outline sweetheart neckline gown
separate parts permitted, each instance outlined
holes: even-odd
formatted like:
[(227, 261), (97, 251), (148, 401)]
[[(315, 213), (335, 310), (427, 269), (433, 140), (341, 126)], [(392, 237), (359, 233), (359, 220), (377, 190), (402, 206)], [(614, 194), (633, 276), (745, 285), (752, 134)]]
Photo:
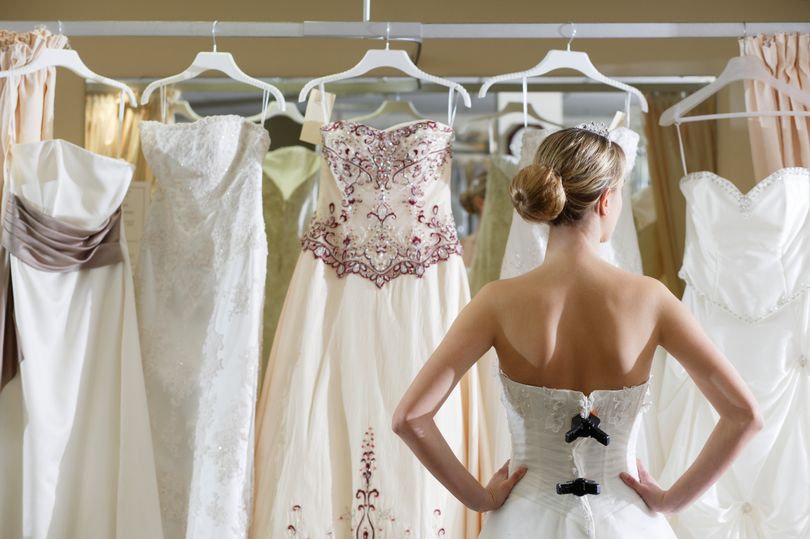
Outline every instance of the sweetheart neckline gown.
[[(691, 172), (679, 184), (687, 202), (685, 256), (679, 275), (687, 283), (683, 301), (716, 345), (728, 357), (759, 402), (765, 425), (716, 483), (690, 507), (670, 519), (680, 537), (789, 538), (810, 537), (810, 364), (810, 193), (810, 169), (797, 167), (778, 169), (744, 194), (728, 180), (712, 172)], [(653, 472), (665, 486), (675, 480), (694, 459), (717, 421), (717, 415), (684, 370), (672, 357), (656, 363), (654, 419), (648, 430), (650, 446), (659, 464)]]
[[(259, 407), (253, 538), (300, 537), (373, 537), (391, 539), (406, 537), (475, 537), (478, 519), (450, 495), (391, 430), (391, 417), (400, 398), (469, 298), (467, 278), (451, 212), (449, 188), (452, 128), (426, 119), (378, 129), (360, 123), (337, 121), (323, 126), (322, 170), (317, 211), (302, 241), (302, 249), (288, 291), (270, 356)], [(435, 420), (461, 462), (474, 463), (476, 457), (475, 418), (467, 417), (467, 402), (475, 398), (475, 383), (466, 380), (451, 393)]]

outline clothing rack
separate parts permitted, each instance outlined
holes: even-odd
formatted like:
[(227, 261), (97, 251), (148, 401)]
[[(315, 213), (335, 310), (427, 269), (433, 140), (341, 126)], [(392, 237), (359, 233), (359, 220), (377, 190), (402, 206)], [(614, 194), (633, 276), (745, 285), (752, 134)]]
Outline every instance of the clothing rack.
[[(606, 39), (716, 38), (735, 38), (762, 33), (810, 32), (810, 22), (757, 22), (695, 23), (430, 23), (408, 22), (329, 22), (308, 21), (304, 22), (216, 22), (216, 37), (320, 38), (385, 39), (387, 34), (391, 40), (420, 42), (424, 39)], [(0, 28), (16, 31), (25, 31), (42, 26), (70, 37), (208, 37), (212, 36), (213, 22), (187, 21), (0, 21)]]

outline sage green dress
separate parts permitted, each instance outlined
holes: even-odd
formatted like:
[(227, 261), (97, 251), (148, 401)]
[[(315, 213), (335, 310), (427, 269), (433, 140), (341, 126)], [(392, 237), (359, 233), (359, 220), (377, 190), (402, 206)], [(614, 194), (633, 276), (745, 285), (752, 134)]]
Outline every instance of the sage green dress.
[(265, 369), (289, 283), (301, 250), (300, 239), (307, 228), (317, 201), (318, 174), (321, 160), (316, 152), (301, 146), (288, 146), (271, 151), (266, 154), (263, 164), (264, 177), (263, 196), (264, 217), (268, 246), (263, 329), (262, 377)]
[(501, 268), (513, 216), (513, 207), (509, 194), (509, 184), (518, 170), (515, 160), (505, 155), (493, 155), (488, 168), (485, 201), (477, 236), (475, 254), (470, 270), (470, 288), (473, 296), (487, 283), (500, 278)]

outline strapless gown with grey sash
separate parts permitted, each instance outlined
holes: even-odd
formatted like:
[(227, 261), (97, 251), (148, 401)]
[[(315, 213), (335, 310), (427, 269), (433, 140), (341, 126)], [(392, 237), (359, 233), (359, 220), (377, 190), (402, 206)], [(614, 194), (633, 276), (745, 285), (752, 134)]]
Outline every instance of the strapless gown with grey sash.
[[(139, 345), (131, 271), (124, 238), (120, 208), (131, 179), (132, 167), (124, 161), (103, 157), (61, 140), (13, 145), (3, 200), (2, 261), (3, 348), (0, 387), (12, 380), (22, 388), (26, 422), (21, 447), (23, 467), (19, 514), (23, 529), (10, 530), (0, 521), (0, 536), (55, 539), (162, 538), (156, 478)], [(8, 466), (0, 462), (0, 471)]]

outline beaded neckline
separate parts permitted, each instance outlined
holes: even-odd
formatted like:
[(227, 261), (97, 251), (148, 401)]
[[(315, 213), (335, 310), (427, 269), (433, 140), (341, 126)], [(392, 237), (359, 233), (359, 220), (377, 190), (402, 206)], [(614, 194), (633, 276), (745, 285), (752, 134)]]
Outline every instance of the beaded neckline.
[(338, 127), (344, 126), (352, 128), (361, 128), (380, 133), (388, 133), (404, 127), (429, 127), (434, 130), (449, 132), (453, 132), (453, 128), (439, 121), (424, 119), (418, 119), (399, 123), (389, 127), (380, 129), (361, 122), (354, 122), (350, 120), (337, 120), (327, 123), (321, 127), (321, 131), (328, 131), (333, 130)]
[(760, 181), (746, 193), (743, 193), (737, 186), (727, 179), (713, 172), (707, 171), (699, 171), (686, 174), (680, 181), (681, 187), (689, 183), (701, 180), (709, 180), (721, 187), (723, 191), (737, 200), (740, 206), (740, 210), (744, 212), (750, 210), (758, 197), (767, 189), (779, 181), (783, 180), (786, 176), (799, 175), (803, 175), (810, 178), (810, 169), (802, 167), (786, 167), (777, 170), (770, 174)]
[[(803, 167), (786, 167), (775, 171), (759, 182), (746, 193), (741, 192), (732, 182), (710, 171), (693, 172), (688, 174), (681, 179), (681, 187), (687, 183), (705, 179), (717, 184), (728, 194), (738, 201), (740, 211), (744, 213), (751, 211), (754, 203), (765, 190), (789, 176), (798, 176), (810, 180), (810, 169)], [(737, 319), (750, 324), (754, 324), (763, 321), (804, 295), (810, 288), (810, 278), (799, 283), (791, 294), (782, 298), (766, 310), (755, 316), (747, 316), (735, 311), (700, 288), (690, 277), (684, 266), (678, 273), (679, 277), (684, 280), (688, 287), (704, 300), (721, 309)]]

